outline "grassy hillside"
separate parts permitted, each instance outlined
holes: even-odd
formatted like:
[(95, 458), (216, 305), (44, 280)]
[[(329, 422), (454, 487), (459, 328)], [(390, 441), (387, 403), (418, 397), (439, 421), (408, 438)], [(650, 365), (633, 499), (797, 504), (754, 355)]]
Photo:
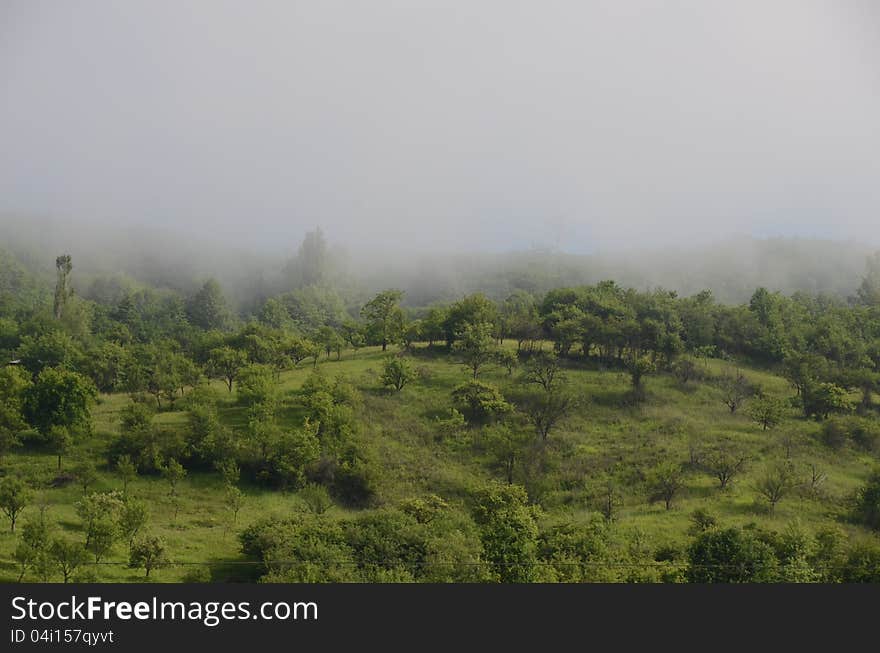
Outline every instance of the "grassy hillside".
[[(687, 543), (693, 510), (711, 511), (725, 525), (755, 524), (780, 532), (796, 521), (807, 533), (833, 526), (856, 538), (874, 536), (842, 519), (846, 500), (865, 479), (877, 461), (871, 454), (848, 448), (833, 451), (820, 441), (820, 424), (800, 417), (793, 408), (777, 428), (765, 431), (741, 409), (732, 415), (715, 384), (693, 381), (684, 386), (671, 375), (649, 375), (645, 401), (629, 402), (630, 379), (622, 372), (569, 364), (568, 377), (580, 404), (548, 437), (541, 473), (533, 473), (526, 464), (515, 467), (515, 481), (527, 487), (531, 500), (542, 507), (541, 522), (585, 522), (596, 516), (597, 486), (612, 473), (622, 501), (612, 526), (618, 546), (675, 547), (680, 551)], [(342, 376), (362, 393), (356, 409), (357, 439), (374, 471), (377, 499), (369, 511), (427, 494), (438, 494), (453, 505), (465, 505), (470, 491), (488, 480), (505, 478), (481, 443), (482, 429), (475, 427), (441, 438), (437, 420), (449, 414), (452, 388), (469, 378), (469, 372), (450, 355), (416, 347), (410, 358), (420, 377), (397, 394), (381, 388), (380, 375), (384, 356), (378, 348), (344, 351), (340, 360), (322, 358), (319, 368), (329, 377)], [(140, 476), (129, 485), (129, 492), (149, 503), (150, 531), (165, 538), (173, 564), (150, 575), (157, 581), (170, 582), (193, 578), (196, 570), (207, 566), (214, 581), (253, 579), (254, 563), (243, 558), (237, 536), (244, 526), (271, 515), (284, 516), (305, 509), (298, 493), (269, 489), (243, 479), (241, 488), (247, 497), (234, 525), (225, 504), (220, 473), (191, 471), (180, 485), (180, 509), (175, 520), (167, 481), (157, 476)], [(83, 528), (73, 505), (84, 493), (76, 482), (53, 488), (57, 473), (54, 453), (32, 447), (9, 455), (4, 462), (5, 473), (22, 474), (40, 489), (18, 523), (36, 516), (43, 505), (49, 520), (69, 537), (83, 538)], [(745, 470), (724, 492), (707, 472), (694, 468), (687, 473), (685, 486), (667, 511), (663, 502), (648, 503), (644, 477), (661, 460), (686, 463), (706, 448), (724, 440), (734, 444), (749, 455)], [(119, 431), (119, 411), (131, 400), (124, 394), (102, 395), (93, 413), (93, 437), (78, 443), (64, 461), (65, 470), (84, 458), (99, 461), (99, 479), (89, 491), (119, 489), (122, 483), (106, 463), (106, 448)], [(817, 497), (801, 489), (784, 497), (772, 512), (756, 505), (756, 484), (770, 462), (790, 459), (801, 482), (808, 479), (813, 464), (828, 476)], [(278, 418), (283, 428), (301, 425), (302, 415), (297, 392), (313, 368), (304, 362), (298, 369), (282, 373), (279, 381), (283, 396)], [(86, 576), (102, 581), (140, 581), (144, 572), (127, 568), (127, 547), (119, 542), (100, 565), (90, 565)], [(13, 555), (17, 540), (6, 525), (0, 533), (0, 582), (16, 581), (19, 574)], [(244, 411), (220, 381), (214, 383), (221, 396), (219, 413), (222, 422), (234, 429), (243, 427)], [(786, 398), (794, 394), (785, 380), (754, 368), (742, 370), (769, 395)], [(479, 376), (506, 392), (521, 375), (493, 365)], [(187, 415), (181, 411), (158, 412), (155, 422), (183, 430)], [(697, 363), (706, 374), (722, 374), (726, 363), (714, 360)], [(361, 511), (334, 505), (325, 518), (340, 519)]]

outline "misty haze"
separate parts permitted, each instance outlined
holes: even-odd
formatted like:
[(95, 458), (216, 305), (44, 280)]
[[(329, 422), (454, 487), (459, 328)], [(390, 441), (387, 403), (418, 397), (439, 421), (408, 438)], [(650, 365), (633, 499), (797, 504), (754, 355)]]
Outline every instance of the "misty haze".
[(880, 98), (880, 7), (870, 0), (296, 1), (159, 0), (146, 2), (6, 0), (0, 4), (0, 508), (10, 527), (0, 534), (0, 582), (626, 582), (880, 582)]

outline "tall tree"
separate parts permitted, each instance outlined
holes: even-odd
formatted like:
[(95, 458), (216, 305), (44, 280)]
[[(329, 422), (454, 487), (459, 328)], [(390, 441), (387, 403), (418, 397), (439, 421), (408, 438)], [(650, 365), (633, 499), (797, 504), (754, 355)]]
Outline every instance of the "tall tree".
[(327, 282), (329, 275), (330, 268), (327, 242), (321, 229), (318, 227), (311, 231), (307, 232), (298, 250), (296, 257), (291, 260), (285, 272), (294, 286), (302, 286), (321, 285)]
[(54, 315), (56, 320), (60, 320), (63, 315), (64, 309), (68, 299), (73, 293), (72, 289), (69, 282), (69, 277), (72, 270), (72, 260), (69, 254), (56, 257), (56, 284), (54, 298)]
[(230, 324), (230, 311), (220, 284), (213, 278), (206, 281), (200, 289), (191, 297), (187, 307), (187, 316), (192, 324), (206, 330), (216, 329), (223, 330)]

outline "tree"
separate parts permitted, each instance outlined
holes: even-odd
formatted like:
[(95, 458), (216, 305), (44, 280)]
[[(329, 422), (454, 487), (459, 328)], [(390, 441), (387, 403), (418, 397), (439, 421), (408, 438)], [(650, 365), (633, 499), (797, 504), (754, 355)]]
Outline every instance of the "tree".
[(208, 363), (209, 369), (213, 375), (224, 380), (230, 393), (232, 392), (233, 384), (240, 372), (247, 364), (247, 356), (245, 352), (234, 349), (228, 346), (223, 346), (211, 350)]
[(330, 263), (326, 239), (320, 227), (316, 227), (315, 229), (306, 233), (295, 258), (288, 264), (286, 272), (293, 286), (310, 286), (323, 284), (328, 280), (330, 269)]
[(90, 427), (90, 408), (97, 394), (92, 382), (78, 373), (56, 368), (48, 368), (40, 372), (35, 382), (24, 391), (23, 411), (27, 421), (39, 430), (42, 434), (47, 435), (54, 426), (68, 429), (77, 428), (87, 431)]
[(859, 302), (867, 306), (880, 306), (880, 252), (876, 252), (866, 260), (866, 271), (862, 281), (857, 291), (857, 297)]
[(382, 346), (382, 352), (386, 351), (388, 343), (396, 340), (403, 326), (403, 313), (399, 306), (404, 294), (401, 290), (389, 289), (379, 293), (364, 306), (361, 313), (367, 322), (367, 330)]
[(767, 501), (771, 512), (777, 504), (795, 488), (797, 484), (795, 474), (792, 465), (787, 461), (770, 465), (758, 480), (756, 486), (757, 493)]
[(94, 522), (90, 530), (88, 541), (85, 548), (94, 555), (95, 563), (98, 564), (102, 558), (111, 552), (117, 532), (117, 528), (114, 522), (107, 520), (99, 520)]
[(494, 425), (483, 430), (482, 439), (483, 445), (493, 458), (496, 465), (500, 467), (508, 484), (513, 484), (514, 473), (516, 466), (527, 453), (534, 440), (534, 436), (525, 431), (512, 428), (506, 425)]
[(68, 583), (74, 572), (81, 566), (88, 562), (88, 553), (84, 546), (79, 542), (72, 541), (65, 539), (60, 538), (53, 540), (50, 549), (50, 554), (52, 559), (55, 563), (62, 574), (64, 583)]
[(272, 369), (266, 365), (248, 365), (241, 368), (237, 374), (237, 390), (239, 403), (252, 409), (264, 410), (270, 413), (275, 411), (278, 398), (278, 387)]
[(327, 490), (324, 486), (313, 483), (308, 483), (296, 494), (304, 503), (310, 512), (316, 515), (324, 514), (329, 508), (333, 506), (333, 502)]
[(69, 452), (73, 445), (74, 439), (70, 429), (62, 426), (53, 426), (48, 433), (47, 440), (57, 457), (57, 470), (61, 473), (63, 457)]
[(20, 540), (14, 552), (13, 557), (19, 565), (20, 572), (18, 582), (21, 582), (28, 569), (32, 569), (43, 582), (47, 582), (51, 572), (52, 561), (50, 557), (50, 537), (52, 529), (45, 517), (45, 510), (41, 510), (39, 519), (31, 519), (25, 522), (21, 531)]
[(538, 530), (533, 509), (528, 506), (528, 497), (524, 488), (516, 485), (493, 483), (477, 491), (474, 496), (472, 514), (479, 528), (485, 559), (489, 565), (491, 572), (503, 583), (529, 582), (535, 579), (535, 564), (537, 560), (537, 542)]
[(69, 276), (72, 270), (72, 260), (70, 255), (63, 255), (56, 258), (56, 281), (53, 310), (54, 316), (56, 320), (60, 320), (63, 316), (64, 310), (68, 300), (73, 294), (73, 289), (70, 287)]
[(336, 352), (338, 361), (341, 356), (341, 351), (344, 346), (345, 341), (342, 337), (336, 330), (329, 326), (324, 326), (319, 329), (317, 336), (318, 343), (320, 343), (328, 358), (332, 352)]
[(570, 413), (575, 405), (575, 397), (564, 388), (555, 388), (550, 391), (522, 397), (518, 403), (520, 408), (535, 427), (542, 440), (546, 441), (551, 430)]
[(83, 529), (86, 534), (85, 546), (90, 550), (91, 541), (96, 535), (106, 539), (108, 529), (107, 524), (113, 525), (117, 519), (124, 502), (120, 497), (119, 492), (93, 493), (74, 503), (77, 514), (83, 521)]
[(127, 492), (128, 484), (137, 477), (138, 472), (137, 465), (132, 461), (130, 456), (126, 454), (119, 457), (116, 463), (116, 471), (123, 484), (123, 493)]
[(722, 400), (729, 410), (731, 414), (735, 413), (745, 400), (754, 394), (754, 388), (740, 370), (736, 370), (736, 372), (732, 373), (728, 371), (721, 376), (718, 382), (719, 387), (722, 393)]
[(645, 356), (631, 356), (627, 361), (626, 367), (630, 375), (631, 383), (633, 394), (636, 399), (642, 399), (644, 396), (644, 377), (656, 370), (656, 367), (649, 357)]
[(31, 384), (26, 371), (16, 366), (5, 366), (0, 368), (0, 462), (12, 449), (20, 444), (19, 433), (27, 427), (22, 412), (23, 396), (26, 388)]
[(460, 337), (467, 325), (476, 325), (488, 323), (494, 326), (498, 319), (498, 311), (494, 303), (481, 293), (477, 293), (465, 297), (452, 305), (445, 313), (445, 318), (443, 322), (443, 333), (449, 348)]
[(880, 470), (872, 473), (864, 486), (860, 488), (856, 495), (854, 510), (854, 515), (857, 521), (876, 531), (880, 531)]
[(704, 466), (719, 482), (719, 489), (723, 491), (727, 488), (735, 476), (739, 475), (744, 469), (748, 460), (747, 456), (743, 453), (726, 447), (722, 447), (708, 453), (704, 458)]
[(512, 411), (514, 407), (506, 401), (500, 391), (493, 386), (477, 381), (471, 381), (460, 385), (453, 390), (452, 397), (454, 405), (469, 421), (480, 422), (488, 422), (493, 421)]
[(406, 385), (416, 378), (416, 374), (411, 365), (406, 359), (399, 357), (390, 357), (385, 360), (381, 379), (383, 386), (394, 389), (396, 392), (400, 392)]
[(146, 526), (149, 519), (149, 515), (146, 504), (142, 501), (128, 497), (123, 501), (118, 518), (118, 526), (119, 532), (122, 537), (128, 544), (130, 549), (135, 538)]
[(771, 429), (778, 425), (783, 419), (785, 408), (783, 402), (775, 398), (765, 395), (763, 395), (754, 400), (749, 407), (749, 416), (756, 422), (761, 425), (763, 430)]
[(232, 524), (234, 525), (237, 520), (237, 516), (244, 504), (244, 495), (240, 489), (233, 485), (226, 485), (224, 492), (224, 502), (232, 517)]
[(700, 533), (688, 548), (688, 567), (685, 574), (690, 583), (727, 583), (764, 582), (772, 580), (776, 569), (777, 561), (771, 546), (739, 528), (730, 528), (722, 530), (710, 529)]
[(649, 475), (648, 482), (649, 499), (651, 503), (663, 500), (666, 510), (670, 510), (674, 499), (684, 487), (685, 475), (681, 465), (673, 463), (664, 463), (655, 468)]
[(141, 568), (145, 569), (145, 577), (149, 577), (151, 571), (170, 565), (167, 554), (167, 548), (163, 539), (156, 536), (146, 536), (132, 545), (129, 560), (129, 566), (136, 569)]
[(852, 411), (852, 404), (845, 389), (833, 383), (823, 382), (807, 386), (802, 396), (805, 416), (820, 419), (827, 419), (831, 413), (843, 413)]
[(187, 474), (187, 470), (174, 458), (170, 458), (160, 471), (169, 484), (169, 496), (172, 502), (174, 510), (174, 520), (177, 519), (179, 508), (179, 502), (177, 489), (179, 482), (185, 478)]
[(230, 318), (230, 312), (220, 284), (214, 279), (209, 279), (203, 285), (190, 299), (187, 306), (187, 316), (192, 324), (207, 331), (213, 329), (224, 330), (229, 326)]
[(87, 492), (89, 487), (96, 483), (98, 479), (97, 471), (94, 463), (90, 460), (84, 460), (77, 464), (72, 471), (83, 491), (84, 496)]
[(551, 392), (559, 385), (565, 383), (566, 379), (565, 374), (560, 365), (560, 361), (556, 355), (540, 352), (535, 355), (530, 357), (525, 365), (524, 382), (539, 385), (546, 392)]
[(9, 518), (11, 526), (11, 533), (15, 531), (16, 521), (19, 515), (29, 503), (31, 498), (31, 494), (29, 489), (25, 483), (20, 479), (15, 477), (6, 477), (0, 483), (0, 510)]
[(493, 326), (489, 323), (482, 323), (476, 324), (466, 323), (459, 334), (458, 339), (453, 346), (460, 358), (462, 363), (472, 371), (473, 379), (477, 379), (480, 369), (496, 357), (498, 349), (492, 332)]

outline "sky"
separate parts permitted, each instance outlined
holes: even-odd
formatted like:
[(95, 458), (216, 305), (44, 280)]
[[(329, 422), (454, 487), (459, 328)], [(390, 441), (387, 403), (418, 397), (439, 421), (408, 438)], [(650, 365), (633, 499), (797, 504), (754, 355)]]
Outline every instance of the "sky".
[(319, 224), (331, 241), (351, 248), (497, 251), (542, 246), (578, 253), (715, 240), (729, 235), (826, 237), (880, 243), (880, 11), (872, 0), (531, 0), (475, 0), (103, 1), (1, 0), (0, 5), (0, 215), (48, 216), (84, 226), (105, 223), (164, 229), (268, 249), (289, 248), (308, 230)]

